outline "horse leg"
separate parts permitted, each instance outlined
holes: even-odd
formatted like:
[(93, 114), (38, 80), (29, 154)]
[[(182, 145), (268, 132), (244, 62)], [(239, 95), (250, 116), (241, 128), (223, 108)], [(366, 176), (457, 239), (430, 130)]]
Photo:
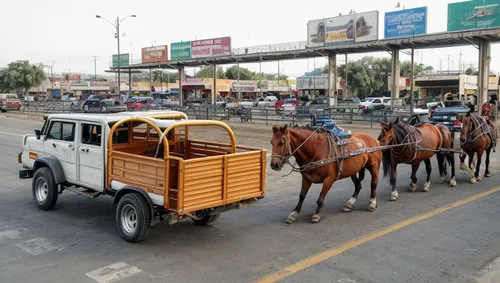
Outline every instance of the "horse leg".
[(473, 156), (469, 155), (469, 163), (468, 167), (465, 163), (465, 160), (467, 156), (465, 153), (461, 153), (463, 154), (460, 154), (460, 169), (469, 173), (471, 180), (470, 178), (470, 183), (475, 184), (477, 181), (475, 177), (474, 178), (474, 173), (470, 168), (472, 161), (472, 157)]
[(302, 205), (309, 190), (312, 184), (309, 180), (304, 177), (302, 179), (302, 185), (301, 192), (299, 196), (299, 201), (293, 212), (287, 217), (286, 222), (286, 223), (290, 224), (296, 221), (297, 221), (300, 212), (302, 208)]
[(416, 172), (417, 172), (420, 165), (421, 161), (415, 161), (410, 165), (412, 165), (411, 182), (409, 191), (411, 192), (415, 192), (416, 190), (416, 185), (417, 181)]
[(355, 188), (354, 194), (352, 196), (347, 202), (344, 208), (343, 209), (344, 212), (349, 212), (353, 209), (352, 208), (358, 197), (358, 195), (362, 187), (360, 179), (356, 175), (352, 175), (351, 178), (354, 184)]
[(331, 188), (333, 184), (335, 179), (332, 177), (327, 177), (323, 182), (323, 184), (321, 192), (317, 201), (317, 208), (315, 214), (312, 216), (311, 221), (312, 223), (316, 223), (320, 222), (321, 218), (321, 212), (324, 206), (324, 200), (328, 192)]
[(390, 182), (392, 189), (391, 195), (390, 197), (390, 201), (395, 201), (399, 198), (398, 193), (398, 192), (396, 189), (396, 183), (397, 171), (396, 173), (397, 164), (395, 160), (392, 160), (391, 164), (392, 170), (390, 181)]
[(424, 183), (423, 192), (428, 192), (430, 188), (430, 184), (432, 168), (431, 161), (430, 159), (425, 159), (424, 162), (426, 167), (426, 171), (427, 175), (426, 182)]
[(482, 157), (483, 153), (484, 155), (484, 150), (479, 150), (477, 153), (477, 162), (476, 166), (475, 173), (474, 175), (477, 181), (482, 181), (483, 179), (482, 175), (481, 177), (480, 174), (480, 169)]
[(491, 175), (489, 171), (490, 155), (490, 154), (492, 150), (492, 149), (490, 146), (486, 151), (486, 158), (485, 165), (486, 163), (485, 173), (485, 177), (491, 177)]
[(369, 203), (368, 208), (369, 211), (372, 212), (377, 208), (376, 197), (376, 191), (378, 183), (379, 170), (379, 166), (375, 166), (377, 165), (372, 163), (369, 169), (371, 174), (372, 179), (371, 180), (371, 191)]
[(451, 187), (455, 187), (457, 186), (455, 174), (455, 163), (454, 154), (452, 153), (448, 153), (446, 156), (448, 160), (448, 161), (451, 165), (451, 177), (449, 185)]

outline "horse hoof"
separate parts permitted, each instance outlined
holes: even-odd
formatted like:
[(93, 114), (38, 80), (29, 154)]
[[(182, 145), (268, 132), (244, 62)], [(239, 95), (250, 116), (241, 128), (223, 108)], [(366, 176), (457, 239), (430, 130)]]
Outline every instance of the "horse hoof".
[(391, 191), (390, 201), (394, 201), (398, 200), (398, 193), (397, 191), (393, 191), (392, 193)]
[(424, 182), (423, 192), (428, 192), (430, 189), (430, 182), (426, 182), (425, 184)]
[(476, 184), (477, 182), (476, 178), (471, 178), (470, 181), (471, 184)]
[(477, 177), (476, 178), (478, 182), (483, 180), (483, 177), (479, 176)]
[(491, 177), (492, 176), (491, 173), (487, 173), (489, 174), (485, 174), (485, 177)]
[(410, 187), (409, 192), (415, 192), (417, 187), (416, 188), (416, 184), (412, 183), (411, 183)]
[(468, 171), (468, 169), (465, 164), (466, 163), (461, 163), (460, 165), (460, 169), (464, 171)]
[(457, 185), (457, 184), (455, 180), (451, 180), (449, 184), (450, 187), (456, 187)]
[(440, 180), (444, 181), (445, 180), (444, 176), (440, 178), (442, 179)]
[(346, 206), (343, 208), (343, 212), (351, 212), (351, 209), (353, 208)]
[(286, 223), (289, 224), (293, 223), (293, 222), (297, 221), (298, 215), (299, 214), (295, 211), (293, 211), (287, 218)]
[(377, 207), (376, 200), (374, 199), (370, 199), (368, 209), (370, 212), (376, 211), (375, 210)]
[(321, 216), (317, 214), (314, 214), (312, 217), (311, 221), (312, 223), (316, 223), (320, 222), (321, 218)]

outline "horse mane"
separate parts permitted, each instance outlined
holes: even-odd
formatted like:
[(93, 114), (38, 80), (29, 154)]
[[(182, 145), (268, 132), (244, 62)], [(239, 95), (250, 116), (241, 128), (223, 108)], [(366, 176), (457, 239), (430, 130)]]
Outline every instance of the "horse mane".
[[(395, 137), (394, 143), (395, 141), (395, 144), (399, 144), (403, 143), (405, 138), (407, 137), (410, 132), (410, 131), (413, 126), (398, 122), (392, 125)], [(382, 151), (382, 156), (383, 174), (384, 178), (385, 178), (392, 175), (392, 163), (393, 161), (391, 157), (391, 151), (390, 149), (386, 149)]]
[(395, 136), (395, 140), (396, 144), (402, 143), (405, 138), (406, 137), (407, 137), (410, 132), (410, 128), (413, 126), (400, 123), (393, 125), (393, 129)]

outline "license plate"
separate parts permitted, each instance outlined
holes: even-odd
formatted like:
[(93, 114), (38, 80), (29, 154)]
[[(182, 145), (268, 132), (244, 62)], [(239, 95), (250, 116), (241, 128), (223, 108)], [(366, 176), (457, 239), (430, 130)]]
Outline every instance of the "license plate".
[(447, 119), (449, 117), (447, 116), (443, 116), (443, 119)]

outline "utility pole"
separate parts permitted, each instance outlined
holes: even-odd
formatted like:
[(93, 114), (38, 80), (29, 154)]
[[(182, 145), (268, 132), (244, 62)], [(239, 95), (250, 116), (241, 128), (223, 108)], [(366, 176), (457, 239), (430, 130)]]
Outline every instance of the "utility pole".
[(120, 73), (120, 61), (121, 57), (120, 50), (120, 24), (126, 19), (131, 17), (136, 18), (134, 17), (138, 17), (134, 14), (126, 17), (120, 20), (119, 16), (116, 19), (115, 24), (106, 19), (101, 17), (100, 15), (96, 15), (96, 18), (104, 20), (113, 26), (116, 30), (115, 37), (117, 40), (118, 53), (117, 56), (118, 57), (117, 64), (117, 82), (118, 80), (117, 93), (119, 96), (120, 92), (120, 86), (121, 82)]
[(96, 69), (97, 71), (97, 66), (98, 56), (91, 56), (95, 59), (91, 60), (94, 62), (94, 71), (95, 75), (94, 79), (97, 80), (97, 73)]
[(460, 47), (459, 56), (459, 74), (462, 74), (462, 67), (461, 60), (463, 53), (462, 55), (461, 49)]

